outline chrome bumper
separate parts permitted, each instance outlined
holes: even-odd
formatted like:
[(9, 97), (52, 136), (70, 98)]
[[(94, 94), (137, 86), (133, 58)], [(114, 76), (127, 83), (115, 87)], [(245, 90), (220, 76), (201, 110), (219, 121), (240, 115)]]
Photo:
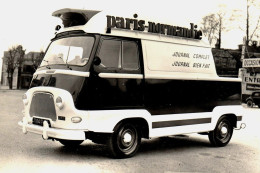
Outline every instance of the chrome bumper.
[(49, 127), (49, 125), (46, 120), (45, 122), (44, 120), (43, 126), (36, 125), (32, 124), (29, 124), (24, 118), (23, 121), (18, 122), (18, 125), (22, 127), (22, 130), (25, 135), (28, 132), (30, 132), (42, 135), (43, 139), (48, 140), (46, 139), (53, 138), (57, 139), (76, 140), (85, 140), (85, 131), (81, 130), (74, 130), (58, 129)]

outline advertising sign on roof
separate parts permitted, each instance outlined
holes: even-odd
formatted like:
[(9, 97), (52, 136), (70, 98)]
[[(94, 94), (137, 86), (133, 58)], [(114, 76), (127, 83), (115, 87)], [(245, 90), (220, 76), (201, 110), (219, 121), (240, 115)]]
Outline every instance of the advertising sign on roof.
[(165, 35), (169, 35), (196, 39), (202, 39), (202, 31), (198, 30), (197, 29), (198, 26), (193, 24), (194, 23), (190, 23), (190, 28), (188, 28), (177, 26), (162, 24), (149, 21), (147, 25), (145, 20), (141, 20), (135, 19), (139, 16), (136, 14), (134, 14), (134, 19), (119, 17), (111, 16), (107, 15), (107, 27), (108, 29), (115, 28), (125, 29), (132, 30), (141, 31), (145, 31), (146, 28), (148, 28), (147, 32), (157, 33)]

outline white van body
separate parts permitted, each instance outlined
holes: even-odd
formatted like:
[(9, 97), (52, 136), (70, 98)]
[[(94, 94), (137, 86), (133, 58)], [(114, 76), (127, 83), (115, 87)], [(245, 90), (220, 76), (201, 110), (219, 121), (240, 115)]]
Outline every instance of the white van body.
[[(24, 133), (30, 132), (42, 135), (44, 139), (55, 139), (68, 146), (79, 144), (88, 138), (97, 143), (107, 143), (113, 155), (117, 157), (132, 157), (136, 152), (141, 142), (141, 138), (149, 138), (192, 133), (207, 133), (212, 144), (218, 146), (227, 145), (232, 136), (233, 128), (239, 128), (243, 126), (243, 109), (236, 97), (240, 98), (241, 78), (218, 77), (214, 61), (209, 44), (201, 38), (202, 34), (196, 28), (195, 24), (190, 24), (190, 28), (169, 25), (138, 19), (138, 15), (130, 16), (114, 16), (105, 12), (73, 9), (63, 9), (54, 12), (53, 16), (60, 17), (65, 24), (64, 14), (76, 14), (81, 16), (83, 22), (75, 26), (68, 26), (59, 30), (46, 52), (45, 57), (41, 65), (35, 73), (30, 88), (23, 97), (24, 106), (24, 120), (18, 123), (23, 129)], [(80, 62), (75, 60), (81, 58)]]

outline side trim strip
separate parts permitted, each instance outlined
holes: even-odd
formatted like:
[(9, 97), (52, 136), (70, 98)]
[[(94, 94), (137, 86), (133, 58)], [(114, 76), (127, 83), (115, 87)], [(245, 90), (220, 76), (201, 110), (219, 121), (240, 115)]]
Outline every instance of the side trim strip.
[(211, 118), (203, 118), (199, 119), (193, 119), (181, 120), (167, 121), (153, 122), (152, 124), (152, 128), (160, 128), (169, 127), (182, 126), (187, 125), (202, 124), (211, 123)]
[(85, 72), (72, 70), (65, 70), (59, 69), (55, 69), (53, 70), (45, 70), (37, 71), (33, 74), (35, 75), (42, 74), (63, 74), (77, 76), (85, 77), (89, 77), (90, 75), (90, 73), (89, 72)]
[(141, 74), (133, 74), (117, 73), (99, 73), (99, 77), (104, 78), (120, 78), (135, 79), (143, 79), (143, 75)]

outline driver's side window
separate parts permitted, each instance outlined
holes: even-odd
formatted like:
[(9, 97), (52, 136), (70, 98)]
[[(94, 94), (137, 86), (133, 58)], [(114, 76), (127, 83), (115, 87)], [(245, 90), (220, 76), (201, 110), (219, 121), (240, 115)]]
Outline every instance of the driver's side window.
[(99, 55), (98, 55), (101, 60), (101, 64), (103, 67), (110, 68), (120, 68), (119, 65), (119, 59), (121, 59), (121, 41), (117, 40), (103, 40), (102, 45), (99, 52)]
[(98, 57), (100, 58), (101, 62), (99, 66), (102, 68), (106, 69), (115, 70), (136, 70), (140, 69), (138, 45), (136, 41), (122, 39), (112, 39), (106, 38), (108, 39), (103, 39), (100, 47), (98, 53)]

